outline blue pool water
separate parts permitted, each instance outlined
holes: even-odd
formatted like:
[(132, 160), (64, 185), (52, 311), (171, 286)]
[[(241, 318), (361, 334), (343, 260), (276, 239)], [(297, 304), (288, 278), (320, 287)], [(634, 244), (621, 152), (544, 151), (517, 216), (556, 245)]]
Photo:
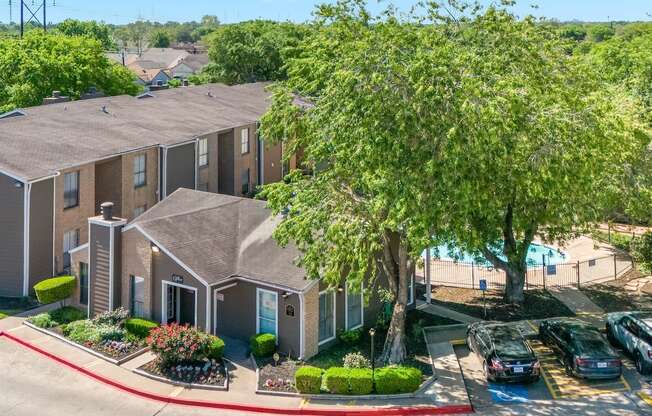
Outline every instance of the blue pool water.
[[(569, 258), (568, 254), (555, 248), (540, 244), (532, 243), (529, 248), (527, 259), (528, 265), (542, 265), (545, 257), (545, 265), (552, 265), (567, 262)], [(442, 245), (430, 251), (433, 258), (439, 258), (443, 260), (450, 260), (468, 263), (474, 262), (478, 264), (490, 264), (483, 256), (476, 257), (469, 253), (460, 251), (459, 249), (453, 248), (446, 245)], [(496, 252), (501, 259), (505, 259), (503, 255)]]

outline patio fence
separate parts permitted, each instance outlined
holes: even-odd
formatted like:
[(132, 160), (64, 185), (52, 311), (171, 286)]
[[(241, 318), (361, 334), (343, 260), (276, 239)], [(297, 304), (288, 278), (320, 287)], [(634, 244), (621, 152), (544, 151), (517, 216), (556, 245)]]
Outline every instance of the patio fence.
[[(587, 260), (550, 265), (532, 263), (527, 266), (525, 289), (544, 289), (550, 287), (565, 287), (572, 286), (579, 287), (585, 285), (615, 280), (633, 268), (632, 259), (623, 254), (616, 254)], [(468, 262), (458, 262), (450, 260), (430, 259), (430, 267), (431, 285), (479, 289), (479, 280), (486, 279), (488, 289), (504, 290), (506, 279), (505, 272), (482, 263)], [(416, 272), (416, 280), (420, 283), (425, 283), (425, 270), (418, 268)]]

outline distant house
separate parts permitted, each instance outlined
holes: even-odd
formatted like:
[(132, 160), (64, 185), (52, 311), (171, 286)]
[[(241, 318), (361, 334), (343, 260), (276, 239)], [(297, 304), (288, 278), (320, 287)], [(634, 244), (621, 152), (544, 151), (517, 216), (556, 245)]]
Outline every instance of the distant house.
[(126, 66), (136, 74), (138, 83), (143, 86), (162, 85), (166, 84), (172, 77), (170, 72), (166, 69), (159, 67), (157, 62), (142, 60), (138, 60)]
[[(166, 84), (172, 78), (181, 80), (186, 79), (191, 75), (198, 73), (208, 62), (208, 57), (206, 53), (192, 53), (182, 49), (164, 48), (150, 48), (139, 55), (130, 53), (124, 55), (124, 64), (135, 73), (138, 78), (138, 84), (145, 86), (158, 85)], [(121, 63), (123, 58), (121, 54), (112, 53), (107, 55), (109, 58)]]
[(173, 78), (178, 79), (187, 79), (191, 75), (196, 74), (201, 71), (202, 68), (208, 64), (209, 60), (207, 54), (198, 54), (192, 55), (192, 54), (178, 60), (178, 61), (168, 68)]

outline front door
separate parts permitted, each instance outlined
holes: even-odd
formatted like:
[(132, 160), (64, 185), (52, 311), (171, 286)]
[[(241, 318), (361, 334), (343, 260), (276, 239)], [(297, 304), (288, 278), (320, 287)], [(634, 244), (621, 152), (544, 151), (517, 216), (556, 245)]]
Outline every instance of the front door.
[(183, 325), (183, 324), (187, 324), (191, 326), (195, 326), (195, 291), (193, 290), (183, 288), (179, 288), (180, 298), (180, 304), (178, 322)]

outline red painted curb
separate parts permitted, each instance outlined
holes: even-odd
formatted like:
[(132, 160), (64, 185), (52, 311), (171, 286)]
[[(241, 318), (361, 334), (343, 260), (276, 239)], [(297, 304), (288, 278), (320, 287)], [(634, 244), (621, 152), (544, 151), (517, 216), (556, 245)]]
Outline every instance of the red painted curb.
[(473, 412), (472, 406), (468, 405), (414, 407), (408, 407), (344, 409), (321, 409), (279, 408), (247, 405), (234, 403), (214, 402), (192, 399), (184, 399), (166, 396), (144, 391), (128, 386), (79, 366), (65, 359), (46, 351), (16, 336), (0, 331), (0, 337), (5, 337), (10, 340), (49, 358), (59, 363), (98, 381), (123, 391), (143, 398), (171, 404), (217, 409), (272, 414), (314, 416), (322, 415), (327, 416), (345, 416), (349, 415), (362, 416), (427, 415), (460, 414)]

